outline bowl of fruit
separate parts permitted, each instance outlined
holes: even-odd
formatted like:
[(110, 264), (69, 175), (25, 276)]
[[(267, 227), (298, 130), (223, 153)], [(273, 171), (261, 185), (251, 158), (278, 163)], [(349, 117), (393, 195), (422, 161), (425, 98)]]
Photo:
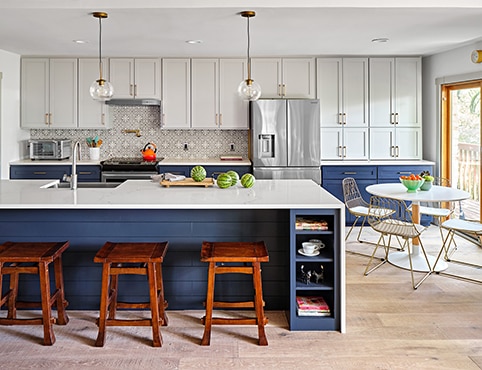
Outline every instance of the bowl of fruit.
[(416, 192), (423, 184), (426, 181), (419, 175), (411, 174), (408, 176), (400, 176), (400, 182), (407, 188), (407, 192), (412, 193)]

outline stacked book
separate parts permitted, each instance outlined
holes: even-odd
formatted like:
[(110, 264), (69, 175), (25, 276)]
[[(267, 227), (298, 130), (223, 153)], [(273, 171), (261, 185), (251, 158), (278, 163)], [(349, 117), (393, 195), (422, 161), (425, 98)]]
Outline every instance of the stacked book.
[(330, 316), (330, 309), (323, 297), (319, 296), (296, 296), (297, 306), (297, 312), (298, 316)]
[(297, 218), (296, 221), (295, 229), (298, 230), (328, 230), (328, 223), (324, 220), (317, 220), (306, 218)]

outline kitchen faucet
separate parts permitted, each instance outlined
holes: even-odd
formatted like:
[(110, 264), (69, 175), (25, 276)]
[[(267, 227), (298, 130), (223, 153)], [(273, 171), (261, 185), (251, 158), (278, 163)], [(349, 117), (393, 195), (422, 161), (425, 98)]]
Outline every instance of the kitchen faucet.
[(81, 152), (80, 141), (76, 141), (73, 147), (72, 152), (72, 160), (71, 175), (69, 176), (65, 174), (62, 180), (70, 182), (71, 186), (70, 189), (72, 190), (76, 190), (77, 188), (77, 179), (78, 181), (77, 172), (77, 159), (80, 159)]

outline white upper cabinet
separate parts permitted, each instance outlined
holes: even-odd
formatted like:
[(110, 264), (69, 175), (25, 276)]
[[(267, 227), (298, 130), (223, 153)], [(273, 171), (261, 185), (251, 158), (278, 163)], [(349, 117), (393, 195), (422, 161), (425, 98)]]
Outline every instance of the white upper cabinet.
[(77, 127), (77, 59), (69, 58), (56, 58), (52, 59), (42, 58), (22, 58), (21, 77), (21, 126), (24, 128), (68, 128)]
[(136, 59), (130, 58), (112, 58), (109, 60), (110, 80), (114, 88), (114, 94), (113, 98), (161, 98), (161, 74), (160, 59), (156, 58), (140, 58)]
[(400, 127), (396, 129), (390, 128), (370, 128), (370, 159), (375, 160), (402, 160), (421, 159), (422, 155), (421, 128), (404, 128)]
[[(108, 118), (109, 107), (103, 102), (97, 101), (92, 98), (90, 94), (90, 87), (93, 82), (99, 78), (99, 60), (94, 58), (84, 58), (78, 60), (78, 83), (79, 87), (78, 92), (78, 128), (108, 128), (109, 119)], [(108, 64), (106, 60), (103, 60), (103, 76), (108, 76), (107, 69)]]
[(361, 159), (368, 159), (368, 58), (318, 58), (317, 63), (317, 97), (320, 101), (321, 145), (321, 160)]
[(262, 93), (261, 98), (278, 98), (282, 97), (291, 98), (315, 98), (316, 93), (315, 90), (315, 58), (252, 58), (251, 62), (252, 66), (251, 76), (253, 80), (260, 84)]
[(241, 59), (192, 59), (191, 64), (192, 72), (191, 76), (192, 92), (191, 127), (195, 128), (214, 129), (218, 128), (223, 129), (246, 129), (248, 126), (247, 101), (242, 100), (237, 94), (237, 88), (240, 83), (245, 77), (245, 61)]
[(405, 58), (370, 58), (370, 127), (421, 127), (421, 58)]
[(169, 129), (170, 128), (188, 129), (191, 125), (191, 64), (190, 59), (162, 59), (162, 118), (161, 127)]

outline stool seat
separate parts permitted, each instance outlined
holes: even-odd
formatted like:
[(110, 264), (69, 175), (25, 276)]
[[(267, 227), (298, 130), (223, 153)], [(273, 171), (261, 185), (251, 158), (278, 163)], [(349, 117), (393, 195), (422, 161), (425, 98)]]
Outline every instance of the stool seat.
[[(206, 304), (206, 315), (202, 318), (202, 322), (205, 326), (203, 337), (201, 341), (201, 345), (210, 345), (211, 329), (212, 325), (258, 325), (258, 345), (268, 345), (264, 327), (268, 321), (264, 314), (264, 304), (262, 296), (261, 262), (269, 262), (269, 256), (264, 242), (208, 242), (204, 241), (202, 245), (201, 254), (201, 262), (209, 262), (208, 275), (208, 282)], [(214, 301), (215, 275), (233, 273), (250, 274), (253, 278), (254, 296), (253, 301), (239, 302), (232, 302)], [(213, 308), (254, 308), (256, 313), (256, 318), (225, 318), (213, 317)], [(227, 263), (239, 263), (234, 265), (224, 265)], [(245, 264), (240, 266), (239, 262)]]
[[(99, 332), (94, 346), (102, 347), (105, 342), (106, 326), (152, 326), (153, 336), (153, 347), (162, 347), (162, 336), (160, 330), (160, 325), (167, 326), (168, 320), (165, 311), (167, 304), (164, 298), (164, 292), (162, 276), (162, 263), (166, 254), (168, 246), (168, 242), (156, 243), (148, 243), (144, 242), (134, 243), (122, 243), (106, 242), (103, 247), (99, 250), (94, 258), (94, 262), (103, 264), (100, 309), (98, 322)], [(147, 275), (148, 279), (150, 301), (137, 303), (118, 302), (118, 276), (124, 274)], [(151, 319), (115, 319), (117, 308), (151, 308)]]
[[(65, 299), (61, 255), (69, 246), (69, 242), (9, 242), (0, 245), (0, 307), (7, 304), (8, 310), (6, 318), (0, 318), (0, 325), (44, 325), (44, 345), (52, 345), (56, 340), (53, 330), (52, 324), (66, 325), (69, 320), (65, 308), (69, 304)], [(17, 300), (19, 278), (19, 274), (39, 274), (41, 302), (23, 302)], [(42, 307), (42, 318), (17, 319), (17, 308), (37, 308)], [(51, 295), (49, 267), (49, 263), (54, 263), (55, 291)], [(10, 287), (6, 294), (2, 293), (3, 275), (10, 275)], [(58, 314), (56, 319), (52, 318), (51, 306), (56, 305)]]

